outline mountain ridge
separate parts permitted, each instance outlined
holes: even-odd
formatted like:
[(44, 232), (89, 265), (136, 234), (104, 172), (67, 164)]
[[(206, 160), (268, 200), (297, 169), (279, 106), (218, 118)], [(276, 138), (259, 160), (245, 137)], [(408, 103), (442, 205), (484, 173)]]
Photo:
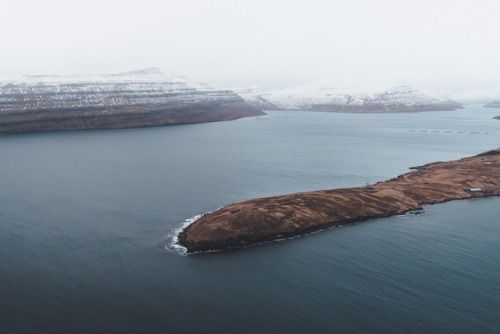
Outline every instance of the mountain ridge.
[(451, 100), (442, 100), (429, 96), (410, 86), (404, 85), (397, 85), (386, 82), (336, 82), (322, 81), (285, 89), (269, 90), (246, 89), (235, 90), (247, 103), (262, 109), (319, 111), (342, 112), (405, 112), (451, 110), (462, 108), (461, 104)]
[(209, 122), (237, 119), (243, 117), (263, 115), (262, 111), (245, 103), (243, 99), (232, 91), (217, 89), (203, 84), (193, 83), (181, 78), (165, 76), (154, 67), (144, 70), (107, 75), (85, 76), (29, 76), (0, 83), (0, 134), (47, 131), (142, 127)]

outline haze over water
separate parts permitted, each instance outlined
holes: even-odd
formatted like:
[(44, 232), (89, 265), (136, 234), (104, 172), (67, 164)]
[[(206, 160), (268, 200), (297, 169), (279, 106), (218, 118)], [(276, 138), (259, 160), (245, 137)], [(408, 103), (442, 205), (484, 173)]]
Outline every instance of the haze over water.
[(293, 192), (356, 186), (386, 180), (408, 171), (408, 167), (469, 156), (500, 146), (500, 123), (492, 118), (499, 110), (471, 107), (460, 111), (405, 114), (357, 114), (271, 111), (265, 116), (228, 122), (156, 128), (32, 134), (0, 137), (0, 333), (166, 333), (242, 333), (500, 333), (500, 251), (499, 198), (464, 200), (425, 207), (424, 215), (404, 215), (335, 228), (298, 239), (227, 252), (182, 256), (178, 251), (167, 248), (173, 231), (186, 219), (238, 201)]

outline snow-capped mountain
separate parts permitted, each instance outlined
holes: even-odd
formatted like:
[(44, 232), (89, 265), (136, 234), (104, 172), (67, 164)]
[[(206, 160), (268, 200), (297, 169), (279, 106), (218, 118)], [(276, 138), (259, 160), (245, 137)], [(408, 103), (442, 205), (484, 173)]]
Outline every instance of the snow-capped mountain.
[(189, 82), (185, 79), (165, 76), (157, 69), (152, 68), (144, 70), (117, 74), (91, 76), (35, 76), (25, 77), (0, 83), (0, 133), (103, 128), (120, 128), (205, 122), (227, 120), (262, 114), (260, 110), (245, 103), (241, 97), (231, 91), (216, 89), (206, 85)]
[(418, 90), (408, 86), (402, 86), (389, 83), (354, 83), (342, 82), (338, 83), (320, 82), (279, 90), (261, 90), (251, 89), (235, 91), (244, 98), (246, 102), (262, 109), (289, 110), (329, 111), (338, 112), (404, 112), (438, 110), (454, 110), (462, 105), (450, 100), (442, 100), (428, 96)]

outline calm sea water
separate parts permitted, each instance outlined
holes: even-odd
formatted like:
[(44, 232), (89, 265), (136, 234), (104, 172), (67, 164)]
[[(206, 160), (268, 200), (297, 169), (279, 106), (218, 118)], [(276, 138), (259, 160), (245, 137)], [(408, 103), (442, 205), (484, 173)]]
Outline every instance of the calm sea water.
[(462, 111), (367, 115), (302, 112), (270, 112), (265, 116), (228, 122), (158, 128), (33, 134), (0, 137), (0, 333), (438, 333), (500, 333), (500, 198), (464, 200), (426, 207), (423, 216), (404, 215), (335, 228), (298, 239), (228, 252), (184, 256), (168, 247), (172, 233), (185, 219), (237, 201), (292, 192), (355, 186), (386, 180), (408, 171), (408, 167), (440, 160), (450, 160), (472, 155), (500, 146), (500, 122), (491, 119), (499, 110), (470, 107)]

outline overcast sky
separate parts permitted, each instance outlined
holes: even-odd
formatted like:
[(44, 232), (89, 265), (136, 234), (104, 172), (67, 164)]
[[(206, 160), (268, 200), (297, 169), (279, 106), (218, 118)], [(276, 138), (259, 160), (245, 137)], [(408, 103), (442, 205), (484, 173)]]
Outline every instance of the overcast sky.
[(146, 67), (159, 67), (165, 74), (185, 75), (192, 80), (225, 85), (257, 85), (263, 87), (283, 87), (321, 79), (339, 80), (354, 79), (387, 80), (452, 91), (496, 86), (500, 77), (500, 0), (264, 0), (74, 0), (0, 0), (0, 24), (2, 43), (0, 55), (0, 75), (110, 73), (134, 70)]

